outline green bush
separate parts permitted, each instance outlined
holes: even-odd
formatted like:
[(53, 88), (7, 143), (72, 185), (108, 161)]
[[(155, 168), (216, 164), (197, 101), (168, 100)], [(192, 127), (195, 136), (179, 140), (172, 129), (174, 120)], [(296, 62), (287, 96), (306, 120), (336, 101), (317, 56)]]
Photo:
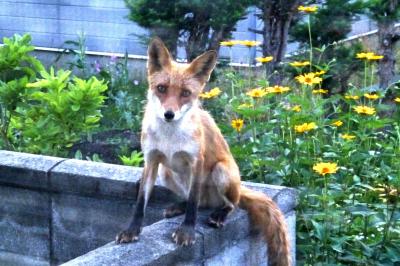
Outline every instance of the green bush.
[(11, 130), (10, 129), (11, 117), (17, 114), (16, 109), (24, 100), (25, 92), (25, 86), (29, 81), (34, 79), (38, 71), (40, 71), (44, 69), (41, 63), (35, 58), (29, 54), (35, 48), (30, 45), (31, 37), (27, 34), (23, 36), (15, 35), (11, 38), (3, 38), (3, 46), (0, 47), (0, 147), (3, 147), (7, 149), (15, 149), (14, 144), (10, 139)]
[[(71, 72), (60, 70), (56, 72), (51, 67), (50, 72), (45, 71), (41, 63), (28, 54), (34, 49), (30, 44), (30, 35), (19, 36), (17, 35), (10, 39), (4, 38), (4, 46), (0, 47), (0, 65), (3, 75), (0, 84), (0, 109), (1, 141), (0, 145), (7, 149), (37, 153), (66, 156), (69, 148), (85, 134), (89, 134), (91, 130), (99, 125), (99, 121), (101, 117), (101, 111), (105, 98), (104, 93), (107, 89), (107, 85), (103, 82), (94, 77), (86, 80), (71, 76)], [(37, 74), (41, 75), (42, 79), (36, 79)]]

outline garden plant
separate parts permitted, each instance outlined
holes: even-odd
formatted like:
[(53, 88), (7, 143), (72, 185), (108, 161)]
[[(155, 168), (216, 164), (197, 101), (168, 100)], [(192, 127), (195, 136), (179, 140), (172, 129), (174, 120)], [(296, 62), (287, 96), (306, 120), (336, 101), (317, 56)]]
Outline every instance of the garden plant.
[[(400, 90), (395, 86), (391, 87), (391, 97), (386, 97), (390, 88), (368, 92), (373, 81), (377, 62), (384, 57), (371, 51), (357, 53), (352, 60), (364, 63), (364, 80), (356, 85), (349, 85), (346, 94), (331, 94), (329, 89), (321, 86), (324, 79), (330, 77), (334, 61), (324, 63), (313, 57), (312, 42), (311, 48), (301, 61), (286, 63), (297, 73), (293, 79), (287, 78), (284, 84), (270, 84), (268, 79), (258, 78), (251, 68), (245, 76), (230, 67), (221, 73), (223, 77), (215, 82), (217, 87), (203, 94), (205, 108), (211, 111), (218, 121), (238, 162), (243, 176), (251, 181), (284, 185), (297, 188), (300, 193), (297, 226), (297, 244), (299, 265), (334, 265), (343, 264), (366, 265), (392, 265), (400, 262), (400, 214), (399, 207), (400, 169)], [(299, 11), (311, 17), (318, 7), (300, 7)], [(247, 45), (239, 41), (228, 41), (221, 45)], [(257, 61), (267, 64), (272, 58), (258, 58)]]
[[(243, 180), (294, 187), (299, 191), (299, 205), (297, 209), (297, 259), (299, 265), (400, 265), (400, 90), (395, 83), (386, 88), (375, 87), (377, 63), (385, 57), (374, 51), (346, 48), (346, 62), (327, 54), (326, 47), (315, 47), (311, 20), (318, 10), (316, 6), (300, 7), (297, 11), (306, 16), (304, 25), (309, 42), (308, 51), (282, 63), (283, 78), (277, 80), (265, 75), (274, 58), (271, 54), (256, 59), (257, 67), (249, 56), (248, 67), (236, 67), (220, 64), (212, 81), (212, 88), (202, 93), (203, 107), (212, 113), (227, 140), (241, 170)], [(113, 128), (140, 130), (141, 110), (145, 99), (146, 83), (132, 80), (128, 73), (127, 58), (111, 58), (107, 64), (88, 64), (84, 55), (84, 44), (75, 42), (80, 48), (69, 70), (46, 68), (29, 53), (33, 50), (29, 35), (4, 38), (0, 51), (0, 148), (12, 150), (61, 156), (67, 156), (72, 145), (83, 139), (89, 139), (92, 133)], [(125, 150), (120, 154), (121, 164), (139, 166), (143, 161), (141, 153)], [(263, 44), (253, 41), (226, 41), (219, 44), (228, 48), (238, 45), (247, 47), (249, 52)], [(335, 86), (335, 80), (341, 80), (341, 74), (354, 84), (340, 84), (340, 89), (325, 86)], [(362, 68), (362, 72), (353, 74), (358, 78), (351, 78), (345, 66), (352, 66), (351, 71)], [(70, 70), (81, 71), (75, 77)], [(94, 160), (102, 160), (97, 155)]]

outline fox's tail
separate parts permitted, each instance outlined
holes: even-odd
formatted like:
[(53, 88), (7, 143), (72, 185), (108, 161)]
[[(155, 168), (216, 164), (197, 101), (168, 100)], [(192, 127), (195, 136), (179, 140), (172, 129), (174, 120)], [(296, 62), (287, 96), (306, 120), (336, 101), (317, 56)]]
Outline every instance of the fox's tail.
[(268, 251), (269, 265), (280, 266), (291, 266), (290, 250), (287, 227), (282, 213), (272, 199), (262, 193), (251, 190), (245, 187), (241, 186), (239, 207), (248, 211), (252, 224), (261, 231), (268, 245)]

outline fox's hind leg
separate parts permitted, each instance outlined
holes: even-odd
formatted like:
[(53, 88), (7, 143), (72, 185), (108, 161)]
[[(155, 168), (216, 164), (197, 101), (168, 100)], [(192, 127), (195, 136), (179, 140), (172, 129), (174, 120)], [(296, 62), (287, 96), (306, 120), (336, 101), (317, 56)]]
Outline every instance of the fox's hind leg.
[(227, 217), (234, 209), (237, 205), (239, 201), (240, 193), (240, 178), (238, 169), (236, 165), (229, 162), (218, 162), (214, 167), (211, 173), (211, 177), (213, 181), (213, 183), (217, 186), (217, 190), (220, 195), (222, 195), (223, 201), (223, 205), (211, 213), (207, 221), (208, 225), (214, 227), (219, 228), (223, 226)]
[(178, 216), (185, 213), (187, 202), (185, 201), (181, 202), (175, 203), (174, 204), (170, 206), (165, 209), (163, 214), (165, 218), (171, 218), (177, 216)]

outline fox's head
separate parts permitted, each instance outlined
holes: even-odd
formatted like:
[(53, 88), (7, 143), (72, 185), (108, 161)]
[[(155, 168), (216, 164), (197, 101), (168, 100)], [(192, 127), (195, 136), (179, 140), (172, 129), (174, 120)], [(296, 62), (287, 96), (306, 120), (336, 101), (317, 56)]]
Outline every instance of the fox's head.
[(177, 63), (172, 59), (168, 50), (160, 39), (156, 38), (151, 41), (148, 50), (148, 79), (149, 83), (148, 102), (154, 107), (158, 117), (168, 122), (177, 121), (183, 117), (186, 112), (197, 103), (199, 94), (201, 93), (206, 83), (209, 79), (210, 75), (216, 64), (217, 53), (214, 51), (208, 51), (199, 56), (189, 64), (183, 64)]

